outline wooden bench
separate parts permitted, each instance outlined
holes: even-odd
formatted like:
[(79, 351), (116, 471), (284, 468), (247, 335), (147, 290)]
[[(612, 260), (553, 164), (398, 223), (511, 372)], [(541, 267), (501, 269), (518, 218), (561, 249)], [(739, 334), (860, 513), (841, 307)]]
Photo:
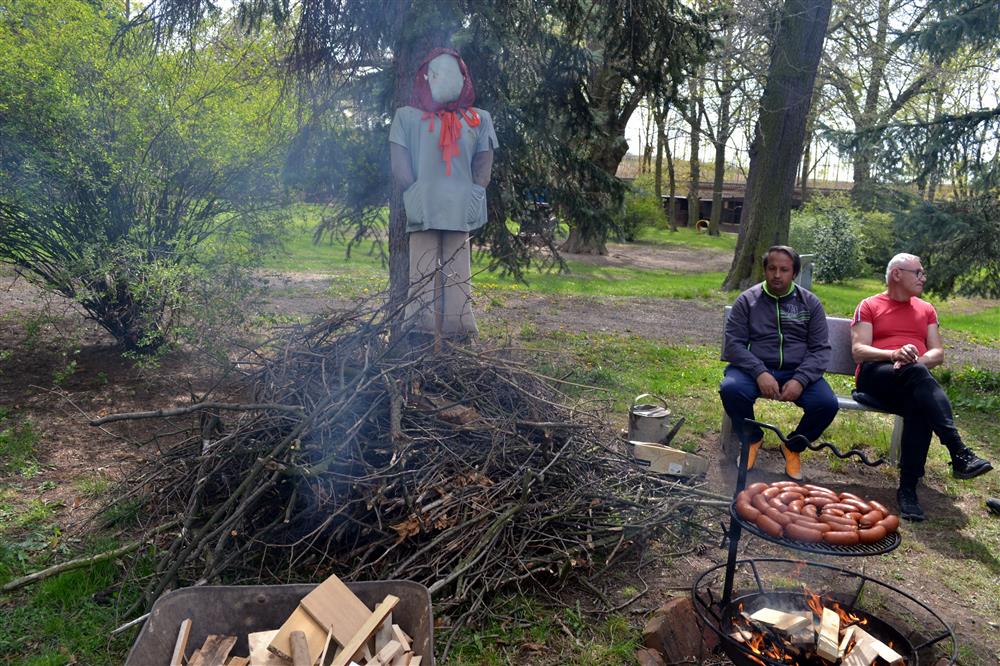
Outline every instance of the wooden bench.
[[(827, 317), (829, 336), (832, 349), (830, 364), (825, 373), (854, 376), (856, 366), (851, 354), (851, 319), (834, 317)], [(739, 450), (739, 443), (733, 429), (731, 420), (723, 409), (721, 441), (723, 452), (733, 458)], [(888, 461), (894, 465), (898, 462), (903, 423), (903, 418), (896, 414), (888, 457)], [(836, 395), (841, 410), (865, 411), (880, 413), (891, 413), (859, 402), (851, 396)], [(726, 361), (724, 338), (725, 322), (731, 310), (731, 306), (725, 306), (723, 329), (723, 340), (721, 360)]]

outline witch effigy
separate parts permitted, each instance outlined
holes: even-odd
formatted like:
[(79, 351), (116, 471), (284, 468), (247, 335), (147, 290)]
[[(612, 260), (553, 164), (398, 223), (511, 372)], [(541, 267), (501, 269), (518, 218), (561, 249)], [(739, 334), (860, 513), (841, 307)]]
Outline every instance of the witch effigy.
[(469, 233), (485, 224), (487, 219), (486, 188), (490, 182), (494, 150), (499, 146), (490, 113), (473, 106), (475, 94), (467, 66), (454, 49), (436, 48), (429, 53), (418, 68), (409, 105), (397, 109), (389, 132), (392, 177), (403, 189), (403, 203), (407, 219), (410, 295), (406, 316), (411, 331), (455, 338), (470, 338), (478, 333), (471, 302), (471, 258)]

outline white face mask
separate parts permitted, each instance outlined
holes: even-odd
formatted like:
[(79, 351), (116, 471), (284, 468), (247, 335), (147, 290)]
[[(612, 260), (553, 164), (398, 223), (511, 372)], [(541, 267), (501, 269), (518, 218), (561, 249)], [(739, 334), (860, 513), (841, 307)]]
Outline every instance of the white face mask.
[(443, 104), (455, 101), (459, 98), (464, 84), (464, 78), (461, 72), (458, 61), (455, 57), (449, 54), (441, 54), (430, 61), (426, 77), (430, 88), (432, 99), (439, 104)]

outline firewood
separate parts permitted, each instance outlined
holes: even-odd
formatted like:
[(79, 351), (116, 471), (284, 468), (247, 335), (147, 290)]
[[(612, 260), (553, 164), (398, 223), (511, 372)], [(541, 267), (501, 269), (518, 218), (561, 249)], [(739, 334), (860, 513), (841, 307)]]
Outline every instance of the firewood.
[(182, 621), (178, 633), (170, 662), (170, 666), (182, 666), (184, 655), (186, 648), (192, 625), (192, 620), (188, 618)]
[(772, 626), (776, 629), (789, 633), (797, 629), (810, 623), (810, 618), (802, 614), (794, 614), (767, 608), (763, 608), (753, 613), (750, 618), (754, 621)]
[(420, 665), (422, 658), (419, 656), (414, 655), (410, 661), (408, 666), (420, 666)]
[(315, 621), (309, 613), (300, 604), (281, 627), (267, 648), (273, 653), (289, 661), (292, 659), (290, 640), (290, 636), (293, 631), (302, 631), (305, 635), (310, 653), (318, 655), (321, 651), (327, 635), (327, 629)]
[(876, 640), (858, 627), (854, 627), (854, 634), (855, 644), (845, 655), (840, 666), (870, 666), (878, 655), (878, 651), (875, 646)]
[(838, 640), (840, 631), (840, 617), (834, 610), (827, 608), (823, 608), (821, 624), (816, 646), (818, 655), (830, 662), (835, 662), (839, 657), (839, 644)]
[(385, 666), (392, 663), (396, 656), (404, 652), (401, 644), (398, 641), (392, 640), (377, 653), (373, 659), (369, 661), (369, 664), (376, 664), (379, 666)]
[(288, 662), (281, 657), (274, 654), (268, 650), (268, 646), (274, 638), (280, 632), (277, 630), (257, 632), (248, 634), (248, 640), (250, 651), (250, 666), (288, 666)]
[(399, 601), (399, 598), (392, 595), (386, 595), (385, 599), (378, 606), (365, 624), (345, 646), (333, 661), (333, 666), (346, 666), (374, 635), (380, 625), (393, 609)]
[(903, 662), (903, 657), (889, 646), (865, 631), (860, 627), (855, 627), (854, 637), (860, 641), (862, 636), (869, 642), (877, 653), (879, 658), (891, 665), (898, 664)]
[[(322, 628), (332, 630), (334, 641), (341, 646), (345, 645), (364, 624), (372, 613), (367, 606), (335, 575), (331, 575), (302, 599), (300, 605)], [(313, 654), (319, 654), (318, 649)]]
[(393, 624), (391, 627), (394, 639), (400, 643), (403, 647), (404, 651), (411, 651), (412, 643), (412, 638), (404, 631), (401, 628), (398, 624)]
[(375, 649), (377, 653), (379, 651), (394, 638), (391, 613), (382, 624), (375, 636)]
[(412, 652), (408, 651), (403, 651), (396, 656), (391, 662), (391, 666), (409, 666), (410, 663), (413, 656)]
[(838, 658), (842, 659), (845, 655), (848, 647), (853, 639), (853, 634), (856, 627), (852, 625), (846, 628), (838, 646)]
[(223, 666), (236, 642), (236, 636), (226, 636), (210, 634), (206, 638), (197, 655), (188, 662), (188, 666)]
[(293, 666), (311, 666), (312, 661), (308, 644), (305, 633), (300, 630), (296, 630), (291, 632), (289, 639), (292, 655)]
[(250, 666), (249, 657), (233, 656), (227, 661), (225, 666)]

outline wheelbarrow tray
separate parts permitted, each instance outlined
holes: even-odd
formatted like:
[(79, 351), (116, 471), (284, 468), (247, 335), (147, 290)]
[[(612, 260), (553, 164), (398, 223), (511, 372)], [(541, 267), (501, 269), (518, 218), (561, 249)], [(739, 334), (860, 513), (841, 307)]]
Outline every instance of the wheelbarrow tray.
[[(164, 594), (156, 601), (125, 662), (125, 666), (168, 666), (182, 620), (191, 618), (192, 626), (185, 654), (187, 658), (203, 644), (209, 634), (236, 636), (237, 641), (231, 655), (249, 655), (247, 634), (278, 629), (296, 608), (302, 598), (315, 588), (314, 583), (258, 586), (207, 586), (183, 588)], [(412, 637), (414, 653), (423, 657), (422, 666), (433, 666), (433, 621), (430, 594), (425, 586), (411, 581), (367, 581), (345, 583), (369, 608), (374, 608), (389, 593), (401, 599), (392, 612), (393, 623), (397, 624)]]

